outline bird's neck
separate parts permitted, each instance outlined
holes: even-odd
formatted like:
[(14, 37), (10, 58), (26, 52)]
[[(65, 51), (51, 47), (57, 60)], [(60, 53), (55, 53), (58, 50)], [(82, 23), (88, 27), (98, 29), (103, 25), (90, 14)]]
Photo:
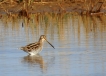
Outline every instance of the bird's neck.
[(39, 39), (39, 43), (43, 44), (45, 40), (43, 39)]

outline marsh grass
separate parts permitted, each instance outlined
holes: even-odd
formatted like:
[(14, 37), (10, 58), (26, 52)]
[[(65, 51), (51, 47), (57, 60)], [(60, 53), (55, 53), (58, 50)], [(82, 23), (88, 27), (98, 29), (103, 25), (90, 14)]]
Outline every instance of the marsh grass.
[[(74, 11), (75, 12), (81, 13), (85, 11), (86, 11), (86, 13), (92, 10), (92, 9), (98, 2), (102, 2), (104, 3), (102, 7), (103, 8), (105, 8), (106, 7), (105, 4), (106, 0), (4, 0), (0, 2), (1, 10), (5, 12), (6, 14), (10, 15), (12, 14), (11, 11), (16, 12), (23, 16), (29, 16), (27, 15), (34, 12), (35, 13), (43, 12), (42, 13), (46, 12), (44, 13), (49, 12), (54, 12), (52, 13), (56, 12), (58, 13), (70, 11), (70, 12)], [(17, 7), (19, 8), (16, 8)]]
[[(66, 13), (62, 13), (58, 14), (54, 13), (47, 13), (43, 14), (37, 13), (38, 14), (33, 14), (29, 15), (30, 19), (27, 18), (22, 16), (23, 17), (19, 17), (18, 14), (10, 16), (6, 16), (4, 15), (1, 19), (1, 20), (4, 24), (5, 29), (12, 28), (12, 30), (16, 30), (18, 31), (21, 29), (19, 28), (24, 28), (26, 32), (26, 33), (31, 32), (33, 35), (35, 31), (37, 35), (41, 34), (41, 31), (44, 32), (45, 36), (48, 32), (51, 32), (51, 34), (58, 33), (60, 38), (62, 34), (63, 36), (64, 34), (63, 38), (65, 36), (65, 32), (64, 32), (67, 28), (67, 31), (70, 31), (69, 27), (71, 27), (74, 29), (72, 30), (76, 32), (75, 29), (79, 29), (77, 31), (79, 34), (81, 31), (80, 27), (81, 28), (82, 26), (84, 31), (88, 33), (93, 32), (102, 31), (100, 32), (106, 31), (106, 24), (105, 20), (106, 18), (103, 14), (103, 16), (88, 16), (84, 15), (82, 16), (78, 14)], [(9, 24), (10, 24), (11, 22), (12, 26), (8, 25)], [(20, 23), (21, 25), (18, 24)], [(49, 30), (50, 29), (52, 30)]]

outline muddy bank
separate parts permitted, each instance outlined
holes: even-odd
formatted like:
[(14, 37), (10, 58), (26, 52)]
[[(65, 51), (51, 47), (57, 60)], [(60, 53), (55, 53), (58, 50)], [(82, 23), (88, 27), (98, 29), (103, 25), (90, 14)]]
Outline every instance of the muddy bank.
[[(8, 3), (6, 2), (0, 3), (1, 8), (0, 6), (0, 14), (19, 14), (17, 13), (26, 14), (24, 13), (29, 14), (33, 13), (31, 14), (38, 13), (48, 13), (46, 12), (51, 13), (55, 13), (70, 12), (75, 12), (79, 14), (87, 14), (97, 2), (95, 3), (90, 3), (78, 1), (79, 2), (34, 2), (29, 4), (27, 3), (16, 3), (18, 2)], [(100, 12), (105, 13), (106, 13), (106, 2), (103, 2), (103, 4), (101, 8), (100, 7)]]

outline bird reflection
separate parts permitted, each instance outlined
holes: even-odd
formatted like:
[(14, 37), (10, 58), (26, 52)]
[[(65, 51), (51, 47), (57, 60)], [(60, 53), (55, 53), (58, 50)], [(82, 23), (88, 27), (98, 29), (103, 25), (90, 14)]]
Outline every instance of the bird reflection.
[(38, 65), (39, 65), (42, 70), (46, 69), (44, 61), (42, 57), (43, 56), (37, 55), (33, 56), (27, 55), (29, 56), (26, 56), (23, 58), (25, 63), (27, 62), (27, 63), (31, 65), (29, 66)]

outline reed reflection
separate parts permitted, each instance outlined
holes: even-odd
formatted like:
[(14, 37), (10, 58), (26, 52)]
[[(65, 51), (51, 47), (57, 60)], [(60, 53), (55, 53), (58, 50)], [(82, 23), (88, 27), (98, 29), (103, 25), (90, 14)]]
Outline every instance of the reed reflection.
[[(8, 16), (2, 16), (1, 20), (0, 20), (3, 25), (0, 25), (1, 28), (0, 29), (2, 33), (1, 32), (2, 37), (6, 38), (10, 35), (14, 36), (14, 35), (18, 38), (17, 36), (22, 37), (22, 32), (24, 35), (24, 37), (27, 43), (31, 43), (28, 41), (37, 41), (40, 35), (42, 34), (46, 35), (50, 37), (49, 39), (53, 41), (54, 41), (55, 37), (56, 34), (58, 41), (60, 44), (64, 44), (69, 43), (70, 39), (73, 40), (73, 39), (78, 42), (78, 45), (80, 45), (82, 40), (81, 40), (83, 36), (83, 41), (85, 38), (86, 42), (87, 45), (90, 38), (90, 37), (94, 38), (98, 38), (96, 36), (100, 34), (103, 36), (103, 32), (106, 32), (106, 20), (105, 22), (106, 17), (104, 15), (100, 16), (94, 16), (82, 15), (74, 14), (76, 15), (69, 13), (59, 13), (61, 14), (53, 13), (46, 13), (42, 14), (38, 13), (36, 14), (32, 14), (28, 16), (31, 18), (27, 19), (26, 17), (18, 17), (18, 15)], [(60, 46), (63, 47), (65, 46)], [(105, 39), (101, 39), (103, 40)]]

